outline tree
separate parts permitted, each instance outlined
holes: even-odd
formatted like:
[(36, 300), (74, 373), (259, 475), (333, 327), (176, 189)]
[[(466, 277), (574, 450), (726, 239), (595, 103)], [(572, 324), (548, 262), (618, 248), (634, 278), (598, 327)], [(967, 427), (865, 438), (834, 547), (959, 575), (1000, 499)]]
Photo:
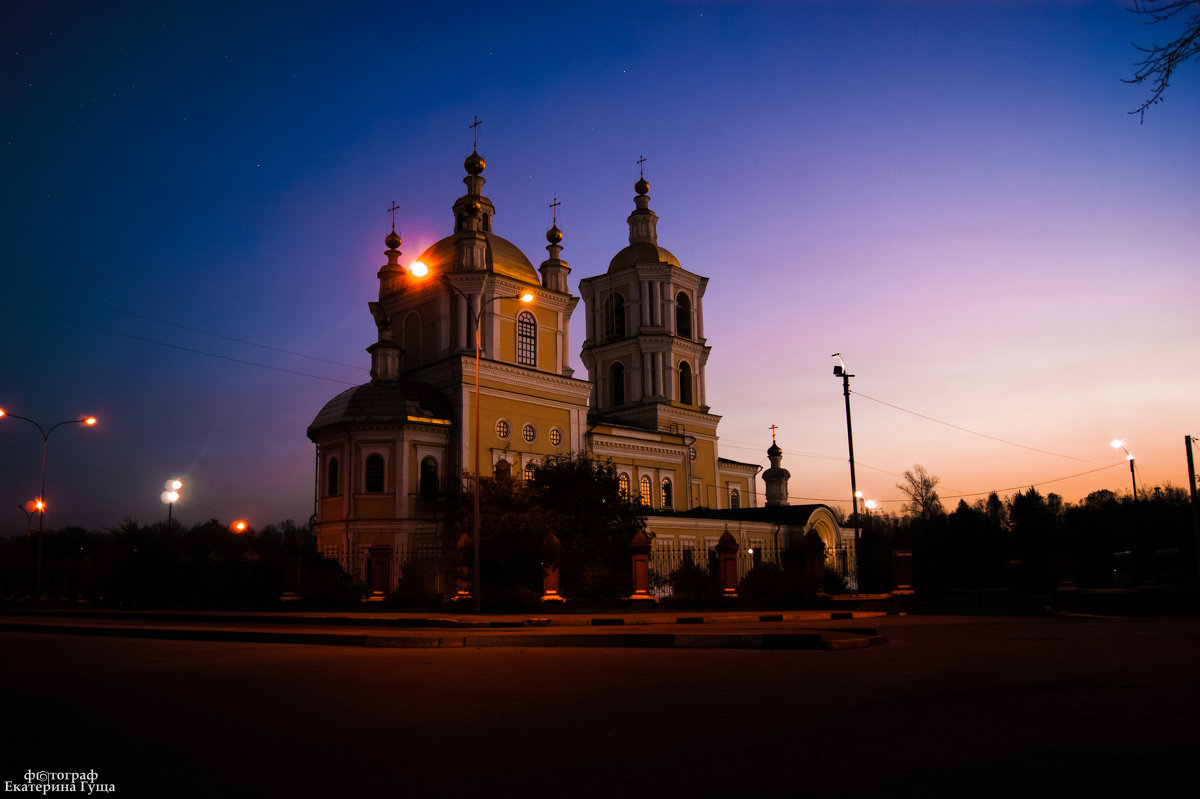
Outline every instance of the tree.
[[(1145, 57), (1136, 64), (1137, 68), (1133, 78), (1123, 81), (1139, 85), (1149, 81), (1152, 86), (1151, 96), (1130, 114), (1135, 113), (1144, 121), (1144, 113), (1147, 108), (1160, 102), (1176, 69), (1182, 64), (1200, 54), (1200, 11), (1188, 19), (1182, 32), (1170, 42), (1146, 47), (1133, 45)], [(1200, 0), (1134, 0), (1132, 12), (1147, 18), (1147, 26), (1163, 23), (1185, 11), (1195, 8), (1200, 9)]]
[(896, 486), (909, 497), (909, 502), (904, 508), (913, 516), (923, 521), (928, 521), (945, 514), (940, 498), (935, 490), (940, 478), (929, 474), (921, 464), (915, 464), (912, 470), (907, 470), (902, 474), (905, 482)]

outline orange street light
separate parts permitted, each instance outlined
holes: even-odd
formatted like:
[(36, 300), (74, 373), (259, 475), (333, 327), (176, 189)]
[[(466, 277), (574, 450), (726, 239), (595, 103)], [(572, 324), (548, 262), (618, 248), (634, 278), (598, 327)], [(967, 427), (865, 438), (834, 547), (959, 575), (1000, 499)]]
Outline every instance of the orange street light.
[(230, 529), (233, 533), (238, 534), (246, 532), (248, 528), (248, 523), (244, 520), (237, 520), (230, 524)]
[[(441, 283), (462, 297), (468, 313), (472, 314), (475, 328), (475, 352), (473, 446), (474, 469), (473, 508), (473, 569), (472, 576), (473, 606), (476, 613), (481, 613), (481, 601), (482, 585), (480, 577), (480, 373), (481, 347), (481, 326), (484, 310), (490, 304), (499, 300), (516, 299), (525, 304), (532, 303), (535, 298), (532, 292), (526, 291), (519, 295), (500, 295), (485, 298), (488, 273), (484, 273), (484, 281), (480, 288), (478, 311), (471, 312), (471, 299), (457, 286), (445, 279), (444, 275), (435, 276)], [(410, 265), (409, 273), (420, 280), (430, 276), (429, 267), (420, 261), (415, 261)]]
[(167, 529), (170, 530), (172, 526), (172, 514), (173, 504), (180, 499), (180, 491), (183, 486), (183, 482), (175, 478), (167, 480), (164, 484), (164, 490), (159, 497), (164, 503), (168, 505), (168, 522)]
[(36, 501), (38, 506), (39, 516), (39, 532), (35, 578), (35, 599), (40, 595), (41, 591), (42, 542), (44, 529), (44, 521), (46, 506), (44, 500), (46, 480), (46, 473), (48, 442), (50, 435), (59, 427), (70, 424), (82, 424), (86, 426), (93, 426), (98, 422), (94, 416), (88, 416), (76, 419), (63, 420), (46, 429), (33, 419), (15, 414), (9, 413), (0, 408), (0, 418), (9, 417), (26, 421), (34, 425), (42, 436), (43, 440), (43, 451), (41, 479), (41, 492)]

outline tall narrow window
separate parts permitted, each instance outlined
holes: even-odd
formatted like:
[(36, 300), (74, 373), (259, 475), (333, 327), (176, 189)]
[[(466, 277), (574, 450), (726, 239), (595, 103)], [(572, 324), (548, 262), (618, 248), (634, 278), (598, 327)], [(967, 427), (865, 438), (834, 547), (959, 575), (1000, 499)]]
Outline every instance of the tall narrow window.
[(537, 325), (535, 316), (530, 311), (523, 311), (517, 316), (517, 360), (520, 365), (536, 366), (537, 360)]
[(611, 404), (614, 406), (620, 406), (625, 404), (625, 371), (622, 362), (614, 362), (610, 368), (610, 382)]
[(615, 293), (608, 297), (604, 305), (605, 315), (604, 324), (606, 338), (622, 338), (626, 335), (625, 302), (622, 295)]
[(690, 298), (686, 293), (681, 291), (676, 298), (676, 334), (682, 337), (692, 338), (692, 318)]
[(673, 507), (672, 488), (672, 484), (670, 478), (663, 478), (661, 486), (661, 507), (664, 509), (670, 509)]
[(738, 489), (730, 489), (730, 508), (735, 509), (740, 508), (740, 493)]
[(384, 489), (385, 464), (382, 456), (378, 454), (372, 454), (366, 459), (364, 471), (364, 489), (366, 493), (382, 493)]
[(640, 492), (639, 497), (640, 504), (647, 507), (651, 507), (652, 495), (651, 481), (649, 476), (643, 475), (639, 481)]
[(328, 463), (327, 470), (327, 496), (335, 496), (339, 494), (339, 462), (337, 458), (331, 458)]
[(620, 473), (618, 477), (618, 484), (620, 496), (623, 498), (629, 498), (630, 492), (630, 479), (628, 474)]
[(421, 461), (419, 491), (421, 496), (426, 499), (431, 499), (436, 498), (438, 491), (438, 476), (437, 461), (432, 457), (426, 457)]
[(507, 479), (511, 478), (511, 466), (510, 462), (502, 458), (495, 463), (494, 468), (494, 477), (498, 479)]
[(690, 367), (686, 361), (681, 361), (679, 365), (678, 376), (679, 387), (678, 398), (681, 403), (689, 405), (693, 403), (692, 394), (692, 376)]

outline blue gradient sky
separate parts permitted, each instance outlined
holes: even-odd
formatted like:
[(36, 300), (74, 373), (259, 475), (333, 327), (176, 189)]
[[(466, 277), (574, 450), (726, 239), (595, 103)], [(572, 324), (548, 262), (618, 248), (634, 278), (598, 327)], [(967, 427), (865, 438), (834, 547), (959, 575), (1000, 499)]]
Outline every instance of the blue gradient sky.
[[(711, 282), (705, 299), (709, 403), (722, 420), (722, 455), (762, 464), (776, 423), (793, 501), (843, 500), (849, 493), (843, 401), (830, 354), (841, 351), (852, 373), (858, 483), (869, 498), (898, 500), (900, 473), (918, 462), (940, 477), (944, 497), (1032, 485), (1074, 500), (1096, 489), (1129, 490), (1129, 470), (1107, 442), (1126, 438), (1144, 486), (1186, 483), (1183, 435), (1200, 433), (1200, 277), (1200, 149), (1200, 68), (1189, 64), (1142, 126), (1131, 114), (1147, 91), (1120, 81), (1134, 72), (1134, 43), (1162, 38), (1113, 0), (1044, 2), (480, 3), (9, 3), (0, 4), (0, 127), (4, 287), (0, 297), (0, 407), (50, 424), (86, 412), (101, 417), (97, 429), (61, 428), (51, 437), (47, 525), (113, 526), (126, 516), (148, 523), (162, 517), (161, 482), (176, 475), (188, 483), (175, 514), (186, 522), (244, 517), (258, 525), (311, 514), (314, 450), (303, 431), (327, 398), (366, 379), (374, 328), (368, 313), (393, 200), (407, 262), (449, 231), (476, 114), (497, 231), (540, 263), (555, 196), (573, 290), (625, 245), (638, 159), (643, 154), (662, 245)], [(0, 532), (24, 527), (18, 504), (37, 493), (41, 439), (30, 425), (7, 418), (0, 426)], [(922, 418), (893, 406), (1031, 448), (1012, 446)], [(571, 334), (576, 352), (584, 337), (580, 311)]]

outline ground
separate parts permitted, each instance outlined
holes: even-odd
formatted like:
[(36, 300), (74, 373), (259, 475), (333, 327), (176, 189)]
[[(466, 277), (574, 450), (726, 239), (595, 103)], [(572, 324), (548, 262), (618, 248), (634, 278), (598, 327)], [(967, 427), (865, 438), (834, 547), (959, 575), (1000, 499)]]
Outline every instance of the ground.
[(1199, 705), (1194, 673), (1200, 648), (1200, 619), (885, 617), (872, 622), (889, 640), (882, 646), (838, 651), (520, 648), (403, 649), (146, 640), (18, 633), (0, 633), (5, 655), (0, 666), (8, 742), (0, 753), (0, 779), (19, 783), (27, 770), (95, 771), (121, 796), (551, 796), (742, 796), (749, 795), (983, 797), (1140, 794), (1180, 781), (1191, 782)]

